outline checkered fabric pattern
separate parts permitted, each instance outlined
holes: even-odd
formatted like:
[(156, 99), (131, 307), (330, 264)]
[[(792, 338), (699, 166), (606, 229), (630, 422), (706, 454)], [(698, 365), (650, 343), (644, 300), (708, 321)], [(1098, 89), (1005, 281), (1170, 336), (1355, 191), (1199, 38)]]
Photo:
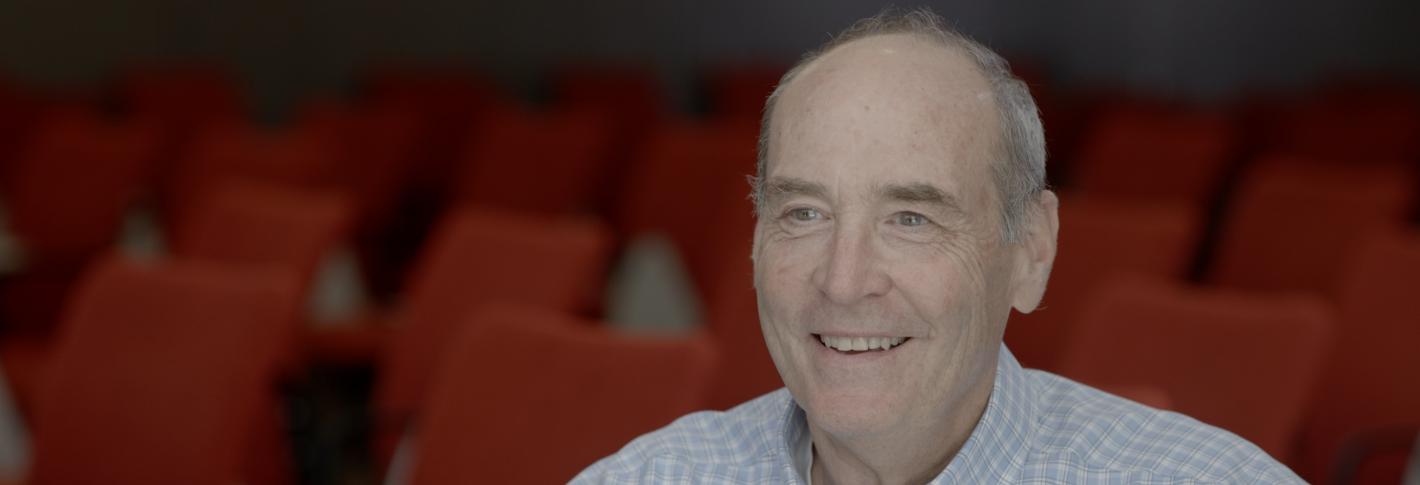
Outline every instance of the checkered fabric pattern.
[[(1149, 408), (1046, 372), (1023, 369), (1003, 345), (988, 408), (960, 451), (931, 483), (1108, 484), (1281, 484), (1305, 482), (1257, 447), (1235, 435), (1180, 414)], [(804, 414), (784, 388), (723, 412), (700, 412), (684, 416), (668, 426), (634, 440), (617, 453), (594, 464), (572, 480), (576, 484), (670, 483), (677, 484), (804, 484), (793, 463), (793, 445), (808, 432)]]

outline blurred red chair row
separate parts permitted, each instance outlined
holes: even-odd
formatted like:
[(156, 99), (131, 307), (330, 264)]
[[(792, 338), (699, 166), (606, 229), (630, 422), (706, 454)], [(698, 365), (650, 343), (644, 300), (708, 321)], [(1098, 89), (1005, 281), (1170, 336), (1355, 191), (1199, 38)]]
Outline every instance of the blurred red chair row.
[(1334, 85), (1310, 94), (1302, 99), (1289, 100), (1277, 108), (1259, 135), (1268, 150), (1348, 164), (1362, 164), (1390, 160), (1414, 161), (1420, 158), (1420, 92), (1413, 87), (1398, 83), (1358, 80)]
[(1041, 306), (1031, 313), (1012, 315), (1005, 334), (1005, 342), (1023, 365), (1049, 371), (1056, 370), (1067, 338), (1072, 335), (1081, 309), (1106, 280), (1120, 273), (1147, 275), (1171, 281), (1184, 281), (1201, 238), (1202, 215), (1196, 205), (1181, 201), (1140, 202), (1121, 197), (1061, 193), (1059, 208), (1058, 250)]
[(412, 484), (471, 483), (562, 483), (639, 435), (666, 425), (680, 416), (700, 408), (716, 359), (712, 345), (702, 335), (679, 339), (621, 336), (605, 327), (549, 309), (489, 305), (466, 316), (461, 330), (449, 340), (432, 384), (413, 461)]
[[(1420, 340), (1420, 315), (1411, 303), (1420, 292), (1420, 234), (1413, 230), (1382, 229), (1367, 235), (1343, 258), (1345, 269), (1337, 288), (1338, 316), (1333, 350), (1324, 370), (1303, 441), (1300, 472), (1315, 483), (1326, 483), (1343, 468), (1345, 455), (1352, 454), (1358, 459), (1366, 458), (1362, 451), (1389, 451), (1374, 441), (1397, 429), (1410, 431), (1409, 441), (1413, 443), (1420, 428), (1420, 387), (1415, 386), (1420, 372), (1420, 353), (1415, 349)], [(1392, 467), (1389, 483), (1399, 483), (1398, 470)]]
[(1268, 296), (1216, 289), (1191, 289), (1177, 283), (1137, 277), (1120, 277), (1101, 286), (1076, 323), (1060, 365), (1060, 374), (1096, 386), (1150, 386), (1165, 391), (1175, 410), (1242, 436), (1280, 460), (1289, 461), (1320, 371), (1325, 361), (1334, 327), (1332, 309), (1318, 298), (1302, 296)]
[(1415, 175), (1410, 166), (1391, 164), (1362, 164), (1342, 165), (1318, 163), (1311, 159), (1284, 156), (1260, 159), (1242, 179), (1222, 223), (1220, 239), (1209, 275), (1211, 283), (1259, 291), (1311, 291), (1329, 297), (1334, 295), (1344, 261), (1342, 256), (1349, 253), (1357, 236), (1372, 230), (1402, 226), (1417, 196)]
[(2, 252), (7, 276), (0, 299), (7, 332), (42, 335), (48, 332), (71, 284), (90, 259), (115, 244), (127, 210), (141, 197), (152, 164), (164, 137), (159, 125), (137, 118), (113, 122), (92, 111), (75, 108), (46, 110), (31, 136), (7, 167), (1, 192), (10, 239)]
[(594, 222), (582, 220), (560, 220), (489, 211), (465, 210), (448, 215), (421, 256), (411, 280), (401, 312), (392, 319), (389, 337), (379, 361), (374, 399), (376, 454), (382, 464), (390, 458), (401, 436), (426, 429), (415, 415), (425, 402), (432, 374), (445, 353), (446, 343), (458, 333), (468, 314), (480, 304), (500, 302), (520, 303), (579, 314), (591, 314), (597, 305), (611, 249), (610, 232)]
[(458, 169), (453, 189), (455, 203), (551, 215), (597, 214), (612, 194), (608, 189), (620, 171), (613, 163), (614, 136), (613, 126), (603, 113), (592, 111), (567, 111), (546, 113), (506, 110), (493, 121), (478, 124), (468, 135), (469, 142)]
[(253, 441), (262, 434), (255, 427), (270, 394), (281, 350), (289, 345), (291, 324), (298, 302), (294, 276), (287, 272), (194, 263), (170, 263), (152, 266), (111, 259), (95, 268), (75, 294), (43, 386), (32, 429), (34, 458), (28, 482), (36, 484), (108, 483), (125, 484), (268, 482), (248, 469)]
[(1212, 111), (1188, 111), (1165, 107), (1124, 104), (1105, 108), (1091, 124), (1072, 163), (1072, 182), (1076, 189), (1087, 194), (1122, 196), (1148, 200), (1161, 199), (1193, 203), (1202, 208), (1220, 188), (1226, 170), (1237, 154), (1238, 137), (1236, 129), (1226, 114)]

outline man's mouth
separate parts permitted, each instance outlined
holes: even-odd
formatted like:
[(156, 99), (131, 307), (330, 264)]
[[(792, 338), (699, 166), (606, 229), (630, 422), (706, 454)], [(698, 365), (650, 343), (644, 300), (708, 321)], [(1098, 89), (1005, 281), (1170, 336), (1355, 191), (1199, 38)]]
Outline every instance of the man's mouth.
[(883, 351), (890, 350), (910, 339), (909, 337), (840, 337), (815, 334), (816, 339), (823, 345), (828, 348), (842, 352), (851, 353)]

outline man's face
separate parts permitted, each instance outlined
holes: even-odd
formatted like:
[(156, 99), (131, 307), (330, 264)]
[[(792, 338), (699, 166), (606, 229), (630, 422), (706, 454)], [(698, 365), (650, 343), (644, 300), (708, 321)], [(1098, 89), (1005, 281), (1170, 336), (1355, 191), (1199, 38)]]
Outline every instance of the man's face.
[(838, 48), (811, 64), (781, 93), (770, 128), (765, 203), (755, 231), (755, 277), (765, 342), (786, 384), (814, 424), (840, 436), (889, 432), (909, 426), (953, 420), (963, 397), (989, 391), (1005, 322), (1012, 304), (1013, 248), (1000, 243), (1000, 208), (990, 170), (999, 133), (997, 111), (987, 83), (964, 54), (906, 35), (885, 35), (858, 40)]

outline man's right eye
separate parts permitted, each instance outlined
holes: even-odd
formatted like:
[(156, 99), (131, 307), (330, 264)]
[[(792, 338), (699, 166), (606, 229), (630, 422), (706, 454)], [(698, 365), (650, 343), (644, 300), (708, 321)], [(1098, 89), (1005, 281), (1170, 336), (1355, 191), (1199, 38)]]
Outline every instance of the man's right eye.
[(821, 219), (822, 215), (818, 210), (810, 208), (796, 208), (790, 210), (787, 214), (789, 218), (796, 222), (812, 222)]

